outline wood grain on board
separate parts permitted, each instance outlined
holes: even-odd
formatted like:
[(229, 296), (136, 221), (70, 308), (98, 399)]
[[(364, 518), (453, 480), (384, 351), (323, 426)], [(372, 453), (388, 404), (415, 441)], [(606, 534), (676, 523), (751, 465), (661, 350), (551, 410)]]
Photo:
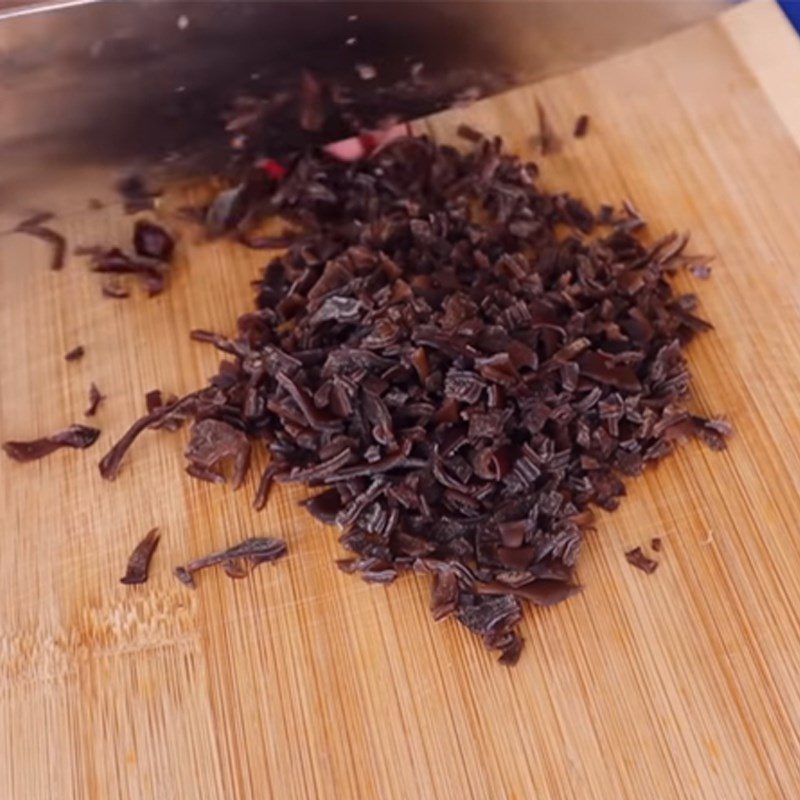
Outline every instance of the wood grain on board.
[[(673, 228), (692, 230), (694, 251), (716, 254), (711, 281), (680, 275), (680, 288), (698, 292), (703, 312), (717, 327), (690, 347), (697, 411), (728, 414), (737, 429), (728, 451), (719, 454), (693, 444), (629, 485), (629, 496), (587, 542), (578, 571), (585, 593), (558, 608), (528, 610), (521, 630), (528, 644), (518, 667), (506, 670), (456, 623), (430, 621), (427, 581), (409, 577), (383, 589), (336, 571), (337, 535), (297, 509), (302, 489), (281, 487), (260, 515), (250, 509), (256, 475), (237, 493), (191, 480), (181, 471), (185, 433), (146, 432), (114, 484), (100, 481), (96, 460), (144, 408), (144, 392), (155, 387), (179, 393), (198, 387), (215, 370), (217, 354), (186, 336), (194, 326), (230, 332), (236, 316), (251, 306), (251, 286), (265, 257), (225, 243), (185, 243), (168, 291), (155, 299), (102, 300), (98, 281), (76, 257), (60, 274), (48, 271), (45, 244), (20, 235), (0, 235), (0, 438), (28, 438), (81, 420), (90, 380), (108, 396), (96, 419), (103, 432), (99, 445), (23, 466), (0, 460), (0, 796), (7, 798), (597, 798), (794, 798), (800, 791), (800, 536), (800, 277), (800, 148), (796, 88), (781, 83), (800, 73), (800, 49), (774, 5), (758, 0), (707, 23), (603, 63), (421, 122), (417, 127), (447, 141), (461, 120), (506, 138), (510, 148), (529, 155), (538, 98), (565, 139), (561, 153), (542, 160), (542, 183), (599, 201), (631, 197), (648, 219), (653, 237)], [(239, 582), (203, 573), (194, 593), (174, 580), (170, 569), (190, 557), (258, 533), (287, 537), (291, 555)], [(73, 244), (124, 240), (131, 224), (117, 208), (76, 214), (56, 222)], [(118, 584), (129, 551), (149, 527), (163, 531), (149, 584), (132, 588)], [(660, 569), (648, 577), (625, 563), (623, 552), (655, 536), (664, 540)], [(583, 112), (592, 116), (589, 135), (572, 140), (573, 120)], [(66, 363), (62, 354), (79, 343), (87, 349), (82, 361)]]

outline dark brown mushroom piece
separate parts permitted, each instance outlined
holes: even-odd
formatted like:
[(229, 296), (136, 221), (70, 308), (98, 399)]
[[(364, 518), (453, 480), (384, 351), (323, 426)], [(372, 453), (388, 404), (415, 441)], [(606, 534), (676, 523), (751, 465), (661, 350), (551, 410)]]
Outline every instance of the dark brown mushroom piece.
[(590, 119), (587, 114), (581, 114), (576, 120), (573, 132), (574, 138), (583, 138), (588, 131)]
[(133, 239), (134, 250), (138, 255), (166, 262), (170, 261), (174, 252), (175, 242), (173, 237), (162, 227), (154, 222), (138, 219), (134, 226)]
[(652, 574), (658, 567), (658, 562), (646, 556), (641, 547), (637, 547), (625, 552), (625, 558), (630, 564), (648, 574)]
[(90, 417), (95, 415), (101, 402), (106, 398), (100, 391), (94, 382), (91, 382), (88, 394), (89, 400), (89, 404), (85, 412), (85, 416)]
[(232, 578), (243, 578), (254, 568), (263, 563), (274, 561), (285, 556), (287, 552), (286, 543), (281, 539), (266, 537), (252, 537), (224, 550), (214, 552), (194, 560), (185, 565), (176, 567), (174, 571), (175, 577), (187, 586), (194, 587), (194, 574), (214, 566), (221, 566), (226, 574)]
[(190, 440), (185, 452), (186, 458), (190, 463), (190, 467), (200, 471), (205, 475), (213, 474), (224, 483), (225, 477), (216, 470), (224, 460), (232, 459), (233, 463), (231, 482), (234, 490), (241, 485), (249, 465), (251, 445), (247, 437), (242, 431), (222, 421), (213, 419), (204, 419), (193, 426)]
[(160, 540), (159, 529), (153, 527), (137, 545), (132, 552), (128, 561), (126, 571), (120, 582), (127, 585), (140, 584), (147, 581), (149, 572), (149, 566), (155, 550)]
[(54, 216), (48, 212), (42, 212), (31, 217), (18, 224), (15, 230), (46, 242), (51, 248), (50, 269), (56, 271), (61, 270), (65, 263), (67, 248), (67, 242), (63, 235), (44, 224)]
[(2, 446), (5, 453), (15, 461), (26, 462), (40, 459), (64, 447), (79, 449), (86, 449), (95, 443), (100, 434), (98, 429), (78, 424), (74, 424), (52, 435), (29, 441), (5, 441)]

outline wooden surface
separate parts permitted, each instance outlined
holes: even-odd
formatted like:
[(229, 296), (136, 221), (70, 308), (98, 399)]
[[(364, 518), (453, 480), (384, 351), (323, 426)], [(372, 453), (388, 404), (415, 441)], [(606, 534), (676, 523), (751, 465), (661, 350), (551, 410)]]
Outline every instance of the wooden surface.
[[(559, 608), (528, 611), (522, 630), (528, 646), (515, 670), (501, 667), (456, 623), (430, 621), (427, 583), (409, 577), (386, 589), (336, 571), (337, 536), (296, 509), (301, 489), (278, 491), (263, 514), (250, 510), (254, 476), (239, 493), (193, 481), (181, 472), (184, 434), (145, 433), (115, 484), (100, 481), (96, 461), (143, 407), (143, 392), (157, 386), (180, 393), (199, 386), (215, 367), (216, 353), (186, 337), (192, 326), (227, 330), (248, 304), (262, 257), (225, 244), (186, 246), (168, 292), (155, 299), (103, 300), (96, 279), (77, 258), (59, 275), (46, 270), (46, 246), (23, 236), (0, 235), (0, 439), (33, 437), (81, 419), (90, 380), (109, 395), (97, 418), (104, 434), (93, 451), (64, 452), (29, 466), (0, 461), (0, 798), (555, 798), (796, 798), (800, 793), (800, 538), (800, 281), (800, 120), (796, 98), (800, 48), (773, 5), (759, 1), (629, 55), (420, 124), (445, 139), (460, 119), (505, 136), (513, 149), (529, 152), (535, 97), (545, 103), (567, 146), (542, 164), (544, 182), (598, 200), (631, 197), (651, 222), (654, 237), (674, 227), (693, 230), (695, 251), (717, 254), (712, 281), (681, 276), (681, 288), (696, 290), (716, 329), (690, 348), (698, 411), (727, 413), (738, 433), (722, 455), (693, 445), (634, 482), (618, 514), (604, 515), (584, 551), (578, 573), (587, 591)], [(171, 577), (171, 567), (190, 557), (258, 533), (287, 537), (292, 554), (239, 583), (208, 573), (192, 593)], [(76, 214), (58, 222), (73, 244), (123, 238), (131, 225), (116, 209)], [(154, 524), (164, 534), (147, 586), (125, 587), (117, 583), (132, 545)], [(648, 577), (625, 563), (624, 550), (664, 537), (660, 569)], [(582, 112), (591, 114), (590, 134), (579, 142), (568, 137), (573, 121)], [(62, 354), (79, 343), (87, 348), (82, 362), (65, 363)]]

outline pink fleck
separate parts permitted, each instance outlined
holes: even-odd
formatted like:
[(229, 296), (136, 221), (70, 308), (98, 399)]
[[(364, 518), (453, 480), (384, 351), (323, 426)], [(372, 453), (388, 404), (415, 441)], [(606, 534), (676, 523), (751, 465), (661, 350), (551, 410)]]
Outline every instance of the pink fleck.
[(279, 181), (283, 179), (287, 173), (287, 169), (277, 161), (271, 158), (263, 159), (257, 163), (257, 166), (265, 172), (268, 176), (274, 180)]
[(350, 162), (360, 160), (375, 154), (397, 139), (411, 135), (411, 130), (408, 123), (398, 123), (384, 129), (368, 130), (362, 131), (356, 136), (327, 145), (323, 148), (324, 152), (341, 161)]

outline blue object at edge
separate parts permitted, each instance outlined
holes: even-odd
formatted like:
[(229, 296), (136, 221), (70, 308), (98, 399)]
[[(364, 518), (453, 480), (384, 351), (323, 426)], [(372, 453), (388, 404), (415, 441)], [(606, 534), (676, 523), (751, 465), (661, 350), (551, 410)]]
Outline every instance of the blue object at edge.
[(800, 2), (797, 0), (780, 0), (780, 6), (796, 30), (800, 32)]

